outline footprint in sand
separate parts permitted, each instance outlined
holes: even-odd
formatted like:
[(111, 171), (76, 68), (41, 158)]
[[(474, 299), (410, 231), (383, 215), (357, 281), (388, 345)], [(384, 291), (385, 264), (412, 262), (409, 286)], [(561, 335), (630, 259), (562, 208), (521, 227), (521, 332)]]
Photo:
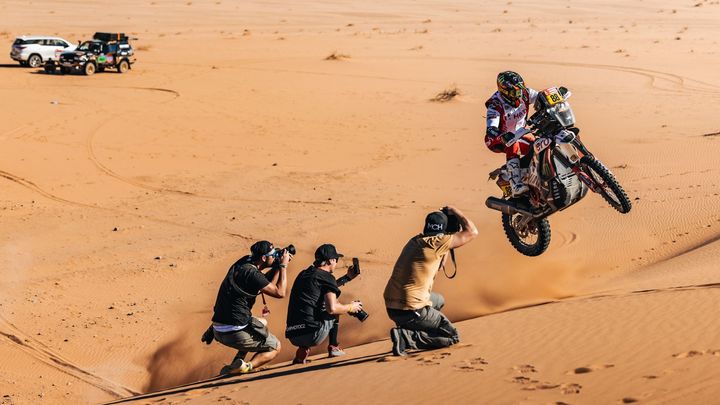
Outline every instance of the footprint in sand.
[(539, 381), (537, 380), (531, 379), (527, 377), (523, 376), (517, 376), (512, 379), (512, 382), (523, 385), (534, 384), (539, 383)]
[(592, 372), (598, 370), (610, 368), (614, 367), (614, 364), (605, 364), (603, 365), (593, 365), (582, 367), (575, 368), (574, 370), (566, 372), (565, 374), (569, 375), (574, 374), (583, 374)]
[(484, 368), (482, 366), (489, 364), (486, 360), (481, 357), (478, 357), (473, 359), (468, 360), (464, 360), (458, 363), (453, 366), (456, 370), (461, 371), (484, 371)]
[(422, 365), (439, 365), (440, 361), (450, 356), (452, 354), (449, 352), (442, 352), (438, 353), (435, 353), (431, 355), (427, 356), (421, 356), (416, 360)]
[(529, 384), (521, 389), (529, 391), (540, 390), (547, 390), (554, 389), (560, 387), (560, 384), (557, 384), (549, 382), (543, 382), (539, 383)]
[(690, 351), (673, 354), (672, 357), (677, 358), (685, 358), (696, 357), (704, 355), (705, 353), (701, 351), (694, 350), (690, 350)]
[(232, 401), (233, 404), (242, 405), (250, 405), (250, 402), (245, 401), (241, 401), (235, 400), (232, 398), (228, 396), (224, 395), (217, 397), (217, 402), (221, 402), (226, 401), (224, 402), (231, 401)]
[(537, 372), (536, 368), (532, 365), (528, 364), (526, 364), (522, 365), (514, 366), (513, 369), (515, 371), (523, 374), (530, 373), (535, 373)]
[(569, 383), (567, 384), (562, 384), (560, 387), (560, 391), (563, 395), (574, 394), (579, 394), (581, 390), (582, 386), (579, 384), (573, 383)]

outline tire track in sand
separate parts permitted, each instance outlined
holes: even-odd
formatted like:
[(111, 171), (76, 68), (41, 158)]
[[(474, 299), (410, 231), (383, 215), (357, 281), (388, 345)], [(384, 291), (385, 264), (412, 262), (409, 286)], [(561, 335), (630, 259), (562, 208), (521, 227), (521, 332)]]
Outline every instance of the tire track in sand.
[(119, 399), (125, 397), (139, 395), (139, 393), (131, 389), (104, 378), (84, 369), (58, 354), (41, 342), (29, 336), (16, 327), (0, 314), (0, 337), (4, 338), (16, 347), (36, 360), (62, 373), (73, 377), (106, 393), (114, 398)]
[[(507, 62), (520, 64), (557, 66), (596, 69), (610, 71), (616, 71), (643, 76), (651, 80), (651, 87), (661, 91), (681, 93), (691, 92), (695, 94), (699, 93), (709, 95), (720, 96), (720, 86), (699, 80), (690, 78), (673, 73), (638, 67), (623, 65), (599, 64), (576, 62), (563, 62), (540, 60), (503, 58), (445, 57), (421, 56), (395, 56), (391, 58), (383, 57), (368, 57), (368, 60), (399, 59), (423, 61), (432, 60), (464, 61), (479, 62)], [(442, 84), (441, 82), (432, 80), (423, 80), (377, 75), (366, 75), (304, 70), (299, 70), (276, 68), (267, 68), (252, 66), (242, 66), (234, 65), (226, 68), (233, 69), (285, 73), (289, 73), (324, 76), (351, 77), (362, 79), (389, 80), (401, 82), (432, 83)]]
[(0, 169), (0, 178), (4, 178), (8, 180), (24, 187), (44, 197), (56, 202), (69, 205), (100, 210), (117, 214), (129, 216), (163, 224), (215, 234), (222, 234), (247, 240), (252, 240), (253, 236), (226, 231), (217, 230), (198, 226), (185, 224), (164, 219), (117, 209), (100, 206), (66, 199), (51, 193), (41, 188), (31, 181)]

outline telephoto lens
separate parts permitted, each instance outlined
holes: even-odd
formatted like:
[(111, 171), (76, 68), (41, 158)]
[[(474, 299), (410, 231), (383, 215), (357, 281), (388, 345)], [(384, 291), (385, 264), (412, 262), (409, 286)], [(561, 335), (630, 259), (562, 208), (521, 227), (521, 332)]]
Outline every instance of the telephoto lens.
[(277, 261), (278, 260), (282, 257), (282, 252), (286, 249), (291, 256), (295, 256), (296, 252), (295, 246), (291, 244), (286, 247), (281, 249), (276, 249), (273, 255)]

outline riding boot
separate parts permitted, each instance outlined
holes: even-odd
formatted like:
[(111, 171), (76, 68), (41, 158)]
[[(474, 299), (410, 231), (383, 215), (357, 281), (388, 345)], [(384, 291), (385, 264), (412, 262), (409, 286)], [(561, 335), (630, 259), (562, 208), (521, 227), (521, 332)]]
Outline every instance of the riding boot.
[(512, 195), (516, 197), (521, 195), (529, 190), (528, 186), (523, 182), (519, 159), (520, 158), (513, 158), (507, 161), (506, 165), (510, 182)]

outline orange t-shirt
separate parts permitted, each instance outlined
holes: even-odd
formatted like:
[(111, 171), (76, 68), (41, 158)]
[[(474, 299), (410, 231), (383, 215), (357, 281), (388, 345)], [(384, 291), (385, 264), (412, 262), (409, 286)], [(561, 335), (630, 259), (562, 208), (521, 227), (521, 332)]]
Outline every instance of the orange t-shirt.
[(431, 304), (430, 297), (434, 279), (440, 267), (442, 260), (449, 250), (452, 240), (452, 235), (424, 236), (420, 234), (410, 239), (406, 244), (396, 262), (391, 276), (384, 291), (385, 304), (387, 308), (403, 310), (412, 310), (419, 309)]

